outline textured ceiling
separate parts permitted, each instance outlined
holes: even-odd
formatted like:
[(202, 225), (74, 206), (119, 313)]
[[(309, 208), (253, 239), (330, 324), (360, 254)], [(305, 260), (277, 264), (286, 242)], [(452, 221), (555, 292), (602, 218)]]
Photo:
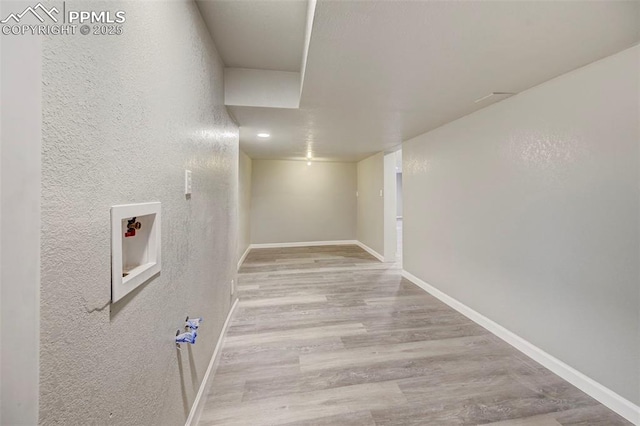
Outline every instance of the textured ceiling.
[(198, 0), (197, 3), (204, 19), (214, 39), (219, 53), (226, 67), (232, 67), (299, 72), (301, 67), (307, 10), (307, 0)]
[[(310, 147), (317, 159), (358, 160), (376, 152), (389, 149), (408, 139), (496, 102), (491, 99), (478, 103), (473, 101), (495, 91), (520, 92), (552, 78), (629, 47), (640, 40), (640, 1), (597, 2), (589, 1), (488, 1), (466, 2), (426, 1), (321, 1), (317, 4), (300, 106), (299, 110), (246, 107), (229, 107), (240, 124), (241, 147), (253, 158), (302, 158)], [(256, 133), (266, 130), (273, 136), (268, 140), (257, 139)]]

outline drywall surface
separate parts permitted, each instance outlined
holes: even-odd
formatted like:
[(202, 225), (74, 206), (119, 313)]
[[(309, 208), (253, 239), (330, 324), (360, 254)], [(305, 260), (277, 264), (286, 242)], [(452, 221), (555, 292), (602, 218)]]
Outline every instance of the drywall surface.
[[(34, 425), (38, 422), (39, 344), (40, 224), (40, 211), (41, 94), (41, 42), (39, 38), (27, 36), (2, 37), (0, 123), (1, 148), (0, 161), (1, 202), (0, 219), (0, 251), (1, 255), (0, 278), (0, 425)], [(24, 10), (24, 2), (2, 2), (0, 6), (0, 17)]]
[[(230, 282), (236, 275), (238, 131), (223, 105), (223, 66), (194, 2), (95, 2), (94, 9), (125, 10), (127, 18), (122, 36), (52, 36), (43, 42), (42, 240), (40, 422), (46, 425), (184, 425), (230, 306)], [(115, 304), (110, 306), (110, 205), (152, 201), (162, 202), (162, 271), (159, 275)], [(205, 317), (196, 345), (177, 350), (173, 339), (177, 329), (184, 328), (185, 315)], [(184, 193), (184, 169), (192, 170), (193, 192), (189, 199)], [(93, 3), (66, 1), (67, 10), (91, 10)]]
[(356, 233), (356, 163), (314, 162), (309, 166), (306, 161), (253, 160), (252, 166), (251, 233), (252, 243), (273, 243), (354, 240)]
[(243, 152), (239, 151), (239, 158), (238, 183), (238, 213), (239, 217), (238, 226), (238, 262), (249, 247), (251, 243), (251, 225), (250, 221), (251, 205), (251, 186), (252, 164), (252, 159)]
[(262, 69), (225, 68), (225, 105), (280, 108), (298, 108), (300, 103), (300, 91), (301, 81), (299, 72), (278, 71)]
[(502, 102), (403, 143), (404, 225), (404, 269), (510, 330), (636, 404), (640, 403), (639, 288), (639, 105), (640, 47), (635, 47), (545, 83)]
[(357, 239), (362, 243), (369, 247), (381, 255), (384, 256), (384, 167), (384, 153), (379, 153), (357, 163), (357, 177), (358, 187), (357, 210)]

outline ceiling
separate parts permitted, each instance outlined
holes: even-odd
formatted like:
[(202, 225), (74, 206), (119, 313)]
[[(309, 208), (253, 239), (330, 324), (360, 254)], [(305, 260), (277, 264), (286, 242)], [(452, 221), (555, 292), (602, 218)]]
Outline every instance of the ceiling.
[(215, 42), (219, 53), (226, 67), (261, 69), (284, 71), (300, 71), (302, 60), (307, 11), (307, 1), (295, 0), (207, 0), (196, 2)]
[[(631, 46), (640, 40), (640, 1), (464, 1), (318, 1), (316, 6), (299, 109), (292, 109), (233, 106), (228, 107), (239, 123), (241, 148), (253, 158), (303, 158), (310, 149), (315, 159), (357, 161), (379, 151), (392, 149), (403, 141), (435, 128), (486, 106), (505, 97), (494, 97), (478, 103), (473, 102), (492, 92), (518, 92)], [(283, 13), (285, 3), (302, 15), (307, 2), (244, 0), (237, 6), (225, 1), (201, 1), (203, 13), (226, 65), (284, 70), (295, 62), (280, 49), (281, 31), (259, 33), (255, 31), (238, 36), (240, 28), (230, 21), (243, 19), (256, 23), (256, 17), (236, 16), (242, 8), (250, 10), (273, 7)], [(221, 25), (222, 12), (205, 12), (218, 9), (235, 11), (234, 19)], [(274, 55), (265, 59), (263, 45), (279, 44)], [(258, 131), (268, 131), (272, 136), (266, 140), (257, 138)], [(304, 25), (294, 30), (301, 44)], [(302, 55), (300, 43), (289, 55)], [(248, 46), (261, 51), (263, 56), (253, 56)], [(294, 27), (286, 16), (282, 25)], [(264, 11), (276, 22), (280, 19)], [(283, 56), (281, 65), (275, 57)]]

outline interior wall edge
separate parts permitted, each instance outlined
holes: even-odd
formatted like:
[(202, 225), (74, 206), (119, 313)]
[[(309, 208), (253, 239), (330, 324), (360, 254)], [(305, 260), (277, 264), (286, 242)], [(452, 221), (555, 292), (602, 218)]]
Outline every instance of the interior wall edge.
[[(1, 149), (0, 162), (1, 205), (0, 212), (0, 346), (0, 424), (37, 424), (39, 419), (40, 392), (41, 308), (41, 227), (42, 207), (40, 198), (42, 175), (41, 161), (42, 137), (42, 38), (34, 36), (25, 35), (13, 37), (1, 36), (0, 74), (1, 78), (0, 125)], [(18, 7), (25, 7), (16, 1), (1, 1), (0, 8), (2, 16)]]

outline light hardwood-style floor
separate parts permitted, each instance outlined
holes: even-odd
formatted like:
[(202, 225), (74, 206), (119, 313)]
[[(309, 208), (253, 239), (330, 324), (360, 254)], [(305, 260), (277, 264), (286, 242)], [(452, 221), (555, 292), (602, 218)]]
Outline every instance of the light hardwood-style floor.
[(355, 245), (276, 249), (253, 249), (240, 269), (238, 289), (240, 300), (224, 341), (221, 357), (199, 425), (460, 425), (529, 426), (588, 425), (613, 426), (630, 424), (585, 394), (403, 278), (397, 265), (381, 263)]

